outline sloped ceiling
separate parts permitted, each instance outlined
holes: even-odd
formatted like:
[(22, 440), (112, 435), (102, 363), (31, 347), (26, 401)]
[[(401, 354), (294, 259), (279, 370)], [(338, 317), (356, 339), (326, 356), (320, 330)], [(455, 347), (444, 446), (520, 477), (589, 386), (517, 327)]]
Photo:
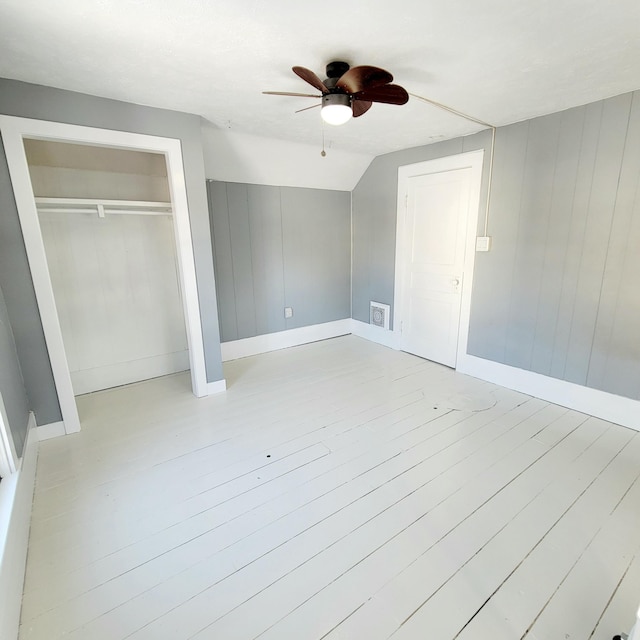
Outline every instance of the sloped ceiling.
[[(437, 100), (492, 124), (502, 125), (575, 106), (640, 88), (640, 2), (636, 0), (485, 0), (326, 0), (314, 3), (295, 0), (0, 0), (0, 76), (143, 104), (200, 114), (213, 128), (316, 145), (323, 139), (318, 108), (294, 115), (294, 111), (315, 103), (312, 99), (264, 96), (262, 90), (305, 92), (311, 88), (291, 72), (291, 65), (307, 66), (323, 77), (325, 64), (335, 59), (387, 68), (409, 92)], [(413, 99), (406, 106), (375, 105), (367, 114), (338, 128), (325, 126), (325, 139), (331, 147), (373, 156), (468, 133), (482, 128)]]

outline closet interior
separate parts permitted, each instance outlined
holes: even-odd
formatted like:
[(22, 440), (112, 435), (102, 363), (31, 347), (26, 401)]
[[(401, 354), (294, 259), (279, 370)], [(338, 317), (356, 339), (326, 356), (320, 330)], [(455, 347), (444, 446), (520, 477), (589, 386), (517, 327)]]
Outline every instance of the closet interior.
[(162, 154), (41, 140), (25, 140), (25, 148), (65, 350), (75, 396), (189, 369), (189, 358), (177, 263), (171, 199), (165, 158)]

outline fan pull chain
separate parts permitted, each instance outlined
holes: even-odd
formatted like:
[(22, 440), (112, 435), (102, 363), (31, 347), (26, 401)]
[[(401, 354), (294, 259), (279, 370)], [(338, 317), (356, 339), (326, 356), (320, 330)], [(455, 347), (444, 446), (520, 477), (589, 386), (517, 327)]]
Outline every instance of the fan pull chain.
[(320, 155), (324, 158), (325, 156), (326, 158), (325, 143), (325, 136), (324, 123), (321, 124), (322, 136), (322, 150)]

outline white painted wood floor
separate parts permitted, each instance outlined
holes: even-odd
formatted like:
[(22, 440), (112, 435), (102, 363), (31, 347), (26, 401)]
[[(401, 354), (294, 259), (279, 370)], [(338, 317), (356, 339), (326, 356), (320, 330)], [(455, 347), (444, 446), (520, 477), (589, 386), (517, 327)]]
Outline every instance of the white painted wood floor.
[(82, 433), (41, 443), (20, 638), (34, 640), (332, 639), (528, 640), (607, 639), (631, 626), (640, 597), (640, 433), (464, 376), (404, 353), (350, 336), (226, 363), (227, 394), (204, 399), (192, 397), (187, 377), (181, 374), (79, 398)]

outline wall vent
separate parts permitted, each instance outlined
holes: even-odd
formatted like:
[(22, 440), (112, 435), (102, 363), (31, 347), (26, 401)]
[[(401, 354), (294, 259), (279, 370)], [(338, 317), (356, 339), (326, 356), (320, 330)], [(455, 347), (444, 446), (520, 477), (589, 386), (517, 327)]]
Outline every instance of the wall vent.
[(370, 303), (370, 324), (386, 330), (389, 330), (390, 305), (372, 301)]

